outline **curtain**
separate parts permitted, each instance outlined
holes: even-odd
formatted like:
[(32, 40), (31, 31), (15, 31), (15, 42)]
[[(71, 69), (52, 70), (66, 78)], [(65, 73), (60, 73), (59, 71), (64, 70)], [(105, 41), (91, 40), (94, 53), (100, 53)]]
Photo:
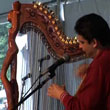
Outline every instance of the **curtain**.
[[(25, 94), (27, 90), (31, 87), (31, 80), (32, 79), (28, 78), (24, 80), (21, 80), (30, 73), (30, 66), (29, 57), (30, 59), (29, 53), (28, 38), (27, 34), (21, 35), (19, 32), (16, 38), (16, 42), (19, 50), (17, 57), (17, 80), (19, 88), (19, 102)], [(30, 109), (28, 110), (33, 110), (32, 108), (33, 106), (32, 101), (33, 103), (33, 98), (32, 96), (30, 97), (23, 103), (19, 106), (19, 110), (26, 110)], [(31, 91), (28, 93), (29, 94)]]
[[(75, 2), (66, 4), (64, 6), (65, 12), (64, 10), (65, 20), (65, 34), (69, 36), (75, 36), (74, 26), (76, 21), (77, 21), (78, 18), (86, 14), (93, 13), (95, 13), (101, 15), (108, 23), (110, 27), (110, 9), (109, 4), (110, 6), (110, 0), (79, 0), (79, 2)], [(67, 1), (71, 1), (73, 0), (69, 0)]]

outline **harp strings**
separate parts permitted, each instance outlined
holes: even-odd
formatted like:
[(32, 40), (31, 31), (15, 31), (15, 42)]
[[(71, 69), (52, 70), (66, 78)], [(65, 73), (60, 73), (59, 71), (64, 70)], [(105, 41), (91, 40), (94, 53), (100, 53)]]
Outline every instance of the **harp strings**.
[[(74, 95), (80, 82), (80, 80), (75, 77), (75, 74), (77, 66), (82, 62), (86, 61), (87, 63), (87, 60), (82, 60), (84, 61), (80, 61), (68, 64), (62, 65), (56, 69), (55, 74), (56, 72), (56, 76), (42, 87), (40, 90), (40, 95), (37, 90), (29, 99), (25, 101), (23, 107), (25, 107), (21, 110), (29, 108), (28, 109), (32, 110), (51, 110), (55, 109), (59, 110), (63, 110), (64, 108), (61, 103), (60, 103), (56, 100), (54, 100), (51, 98), (47, 96), (47, 89), (51, 83), (57, 83), (61, 85), (64, 84), (66, 85), (66, 88), (71, 95)], [(40, 31), (36, 32), (32, 29), (31, 30), (27, 30), (27, 43), (28, 51), (27, 53), (29, 57), (28, 60), (28, 66), (25, 66), (25, 69), (30, 71), (29, 72), (32, 74), (32, 78), (31, 76), (30, 81), (28, 79), (25, 84), (24, 93), (26, 93), (31, 85), (32, 85), (39, 75), (40, 74), (39, 69), (39, 64), (38, 59), (43, 57), (49, 54), (47, 50), (47, 49), (44, 44), (41, 40), (41, 36), (43, 35)], [(49, 67), (49, 65), (53, 64), (54, 60), (52, 57), (49, 61), (44, 61), (42, 65), (42, 71), (43, 71)], [(40, 83), (38, 82), (37, 81), (31, 90), (34, 90), (37, 86)], [(40, 81), (44, 80), (47, 76), (44, 76)], [(25, 55), (24, 55), (25, 57), (27, 56)], [(45, 37), (44, 35), (43, 37)], [(38, 103), (39, 101), (39, 105)], [(38, 97), (39, 96), (39, 99)]]

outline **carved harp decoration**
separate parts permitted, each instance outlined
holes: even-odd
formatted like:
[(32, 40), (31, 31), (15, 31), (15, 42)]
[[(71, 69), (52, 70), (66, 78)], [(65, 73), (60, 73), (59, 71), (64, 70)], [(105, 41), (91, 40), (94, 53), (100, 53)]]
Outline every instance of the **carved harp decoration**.
[[(68, 38), (63, 32), (59, 26), (58, 21), (58, 19), (57, 19), (52, 11), (48, 11), (50, 10), (42, 4), (35, 4), (37, 3), (31, 4), (22, 4), (17, 1), (13, 3), (13, 10), (10, 11), (8, 15), (8, 21), (11, 22), (12, 26), (9, 30), (9, 34), (8, 45), (9, 47), (3, 65), (1, 72), (1, 79), (5, 88), (7, 96), (8, 104), (8, 110), (13, 110), (13, 109), (18, 102), (18, 88), (16, 78), (16, 72), (17, 58), (17, 54), (18, 50), (15, 40), (16, 36), (19, 30), (20, 33), (26, 33), (26, 32), (22, 30), (28, 29), (29, 31), (32, 27), (34, 31), (40, 32), (42, 33), (41, 38), (43, 42), (47, 48), (52, 57), (56, 59), (61, 58), (64, 54), (68, 54), (70, 57), (70, 62), (76, 61), (84, 58), (82, 50), (81, 51), (78, 47), (78, 43), (76, 38)], [(11, 76), (10, 81), (7, 79), (6, 74), (7, 70), (9, 67), (10, 65), (11, 67)]]
[[(59, 27), (58, 24), (58, 19), (55, 17), (53, 12), (48, 10), (48, 8), (47, 8), (41, 4), (20, 4), (19, 2), (15, 2), (13, 6), (13, 10), (9, 13), (8, 19), (12, 24), (13, 29), (13, 33), (16, 32), (14, 33), (18, 32), (18, 29), (21, 33), (25, 33), (26, 28), (28, 30), (30, 30), (32, 28), (35, 30), (33, 31), (38, 31), (38, 30), (42, 32), (42, 35), (43, 33), (45, 37), (40, 36), (43, 42), (47, 48), (50, 54), (56, 59), (61, 57), (65, 54), (67, 54), (71, 57), (71, 61), (74, 61), (76, 56), (77, 57), (79, 56), (83, 53), (82, 52), (78, 47), (77, 39), (73, 38), (68, 38)], [(14, 36), (13, 34), (11, 38), (15, 38), (15, 34)]]

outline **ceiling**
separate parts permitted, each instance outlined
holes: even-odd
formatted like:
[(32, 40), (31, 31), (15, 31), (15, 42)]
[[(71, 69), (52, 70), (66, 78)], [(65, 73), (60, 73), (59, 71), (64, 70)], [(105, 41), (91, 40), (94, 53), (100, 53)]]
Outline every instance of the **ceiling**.
[(27, 3), (40, 2), (44, 3), (45, 1), (48, 5), (48, 3), (52, 4), (50, 3), (57, 2), (55, 3), (59, 2), (63, 2), (72, 1), (70, 2), (77, 1), (83, 1), (81, 0), (0, 0), (0, 16), (8, 13), (12, 8), (12, 6), (13, 2), (18, 1), (21, 3)]
[[(2, 15), (8, 12), (12, 9), (12, 6), (13, 2), (18, 1), (16, 0), (0, 0), (0, 15)], [(17, 0), (21, 3), (31, 3), (36, 0)], [(54, 1), (56, 0), (39, 0), (39, 2), (47, 2)]]

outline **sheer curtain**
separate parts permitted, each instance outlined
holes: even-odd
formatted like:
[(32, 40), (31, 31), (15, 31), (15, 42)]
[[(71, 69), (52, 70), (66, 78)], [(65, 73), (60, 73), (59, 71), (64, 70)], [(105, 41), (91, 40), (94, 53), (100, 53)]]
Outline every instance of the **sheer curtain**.
[[(110, 3), (110, 0), (79, 0), (78, 2), (74, 2), (70, 4), (69, 3), (65, 5), (64, 6), (65, 12), (64, 10), (65, 20), (65, 33), (69, 36), (74, 36), (75, 34), (74, 27), (75, 23), (79, 17), (83, 16), (83, 15), (91, 13), (95, 13), (101, 15), (108, 23), (110, 27), (110, 5), (109, 7)], [(71, 0), (66, 0), (69, 1), (73, 1)]]
[[(19, 50), (17, 57), (17, 80), (19, 88), (19, 102), (25, 94), (27, 90), (31, 87), (31, 78), (26, 78), (24, 81), (23, 78), (29, 74), (30, 74), (30, 66), (29, 57), (30, 59), (29, 52), (28, 37), (28, 35), (26, 34), (23, 35), (19, 33), (18, 34), (16, 38), (16, 42)], [(33, 101), (33, 96), (30, 96), (32, 97), (28, 97), (30, 98), (28, 99), (23, 103), (19, 106), (19, 110), (26, 110), (30, 109), (28, 110), (34, 110), (32, 109), (33, 107), (33, 103), (32, 105)]]

